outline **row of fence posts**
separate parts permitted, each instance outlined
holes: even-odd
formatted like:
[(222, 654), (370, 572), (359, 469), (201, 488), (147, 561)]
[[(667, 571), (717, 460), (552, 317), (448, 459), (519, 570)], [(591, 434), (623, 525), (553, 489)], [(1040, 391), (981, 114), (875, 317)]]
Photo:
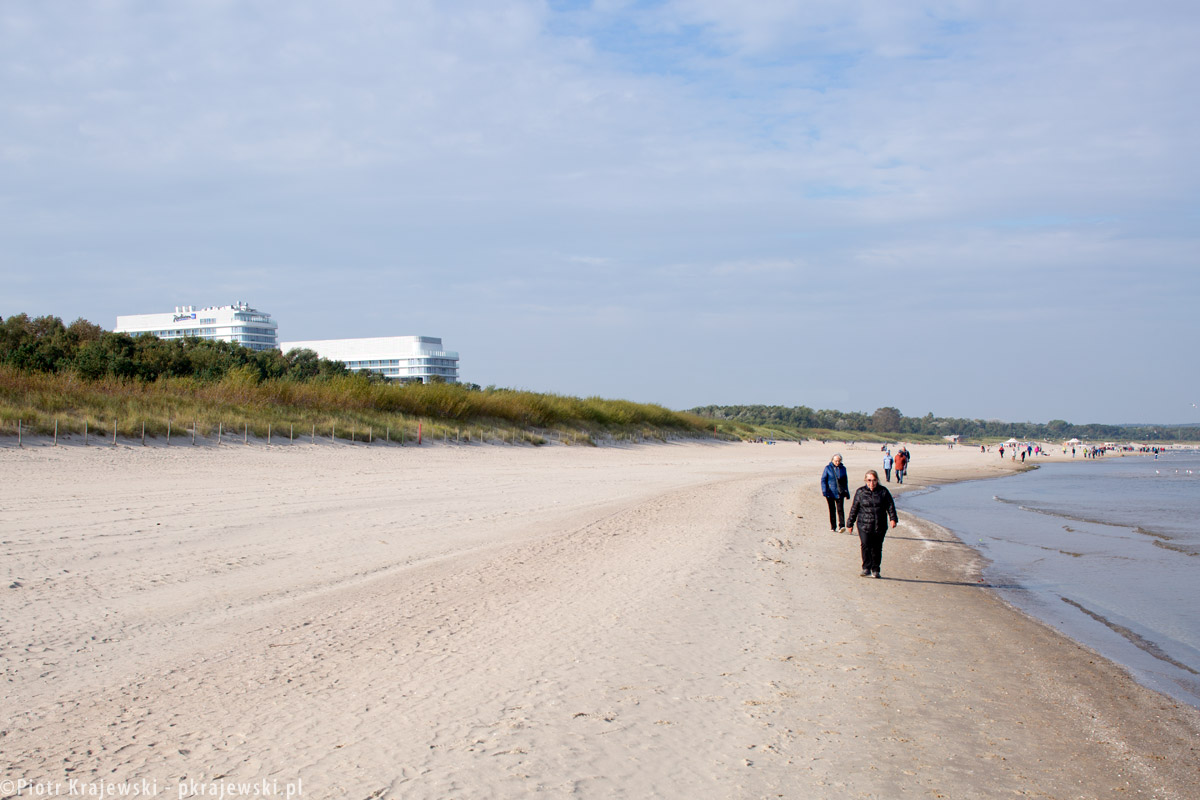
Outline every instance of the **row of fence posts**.
[[(17, 419), (18, 447), (23, 447), (23, 420)], [(225, 436), (223, 422), (218, 422), (217, 444), (221, 445)], [(90, 442), (90, 433), (88, 420), (84, 420), (84, 445), (88, 446)], [(198, 424), (194, 421), (191, 426), (191, 445), (196, 445), (197, 430)], [(166, 445), (170, 445), (173, 426), (172, 420), (168, 419)], [(54, 419), (53, 446), (58, 446), (58, 420)], [(146, 447), (146, 425), (144, 420), (141, 424), (141, 444)], [(423, 425), (418, 423), (417, 445), (423, 444)], [(243, 423), (243, 444), (248, 444), (248, 423)], [(272, 445), (273, 425), (268, 423), (267, 444)], [(118, 426), (114, 421), (112, 444), (117, 445)], [(403, 446), (407, 443), (405, 430), (401, 428), (399, 444)], [(312, 424), (310, 440), (313, 445), (316, 441), (316, 425)], [(331, 425), (331, 443), (336, 443), (336, 425)], [(369, 426), (368, 431), (367, 443), (373, 443), (373, 426)], [(385, 428), (385, 441), (391, 444), (390, 425)], [(289, 428), (289, 443), (294, 443), (294, 423)], [(461, 443), (461, 430), (456, 429), (456, 440)], [(355, 442), (356, 430), (351, 428), (351, 441)], [(444, 431), (444, 441), (448, 441), (448, 432)]]
[[(23, 447), (23, 421), (19, 419), (17, 423), (18, 447)], [(218, 422), (217, 445), (222, 444), (225, 434), (223, 423)], [(197, 435), (197, 423), (193, 421), (190, 432), (191, 445), (195, 446)], [(418, 422), (417, 445), (423, 444), (423, 424)], [(89, 446), (89, 424), (84, 420), (84, 445)], [(166, 444), (170, 445), (173, 426), (169, 418), (167, 427)], [(58, 420), (54, 420), (53, 446), (58, 445)], [(144, 420), (141, 427), (141, 445), (146, 446), (146, 428)], [(248, 423), (243, 423), (243, 444), (248, 445)], [(268, 423), (267, 440), (268, 447), (272, 444), (273, 426)], [(117, 444), (118, 425), (114, 421), (112, 440), (113, 445)], [(516, 445), (518, 434), (515, 430), (510, 432), (508, 441)], [(313, 445), (316, 441), (316, 425), (312, 424), (310, 440)], [(336, 425), (331, 425), (331, 443), (336, 443)], [(405, 429), (400, 430), (400, 446), (406, 445)], [(289, 428), (289, 444), (294, 442), (294, 423)], [(456, 428), (456, 443), (462, 443), (461, 428)], [(369, 427), (367, 443), (373, 443), (373, 427)], [(572, 432), (570, 436), (571, 445), (579, 441), (577, 434)], [(390, 425), (385, 430), (385, 441), (390, 444)], [(443, 428), (443, 441), (449, 443), (448, 429)], [(351, 442), (355, 441), (356, 430), (351, 429)], [(557, 434), (558, 441), (563, 442), (562, 433)], [(644, 441), (643, 435), (639, 432), (638, 441)], [(506, 441), (503, 430), (500, 437), (501, 441)], [(482, 436), (480, 441), (486, 442), (486, 436)]]

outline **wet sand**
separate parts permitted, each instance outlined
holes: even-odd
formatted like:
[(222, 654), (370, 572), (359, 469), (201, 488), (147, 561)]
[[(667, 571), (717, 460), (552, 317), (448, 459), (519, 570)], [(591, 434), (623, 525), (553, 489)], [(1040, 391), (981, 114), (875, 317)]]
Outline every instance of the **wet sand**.
[[(905, 515), (884, 546), (883, 581), (859, 578), (857, 537), (830, 531), (817, 476), (834, 450), (843, 452), (853, 480), (880, 464), (878, 446), (678, 444), (609, 448), (299, 446), (16, 448), (0, 446), (0, 659), (5, 681), (0, 748), (5, 780), (70, 785), (151, 781), (158, 795), (266, 778), (280, 797), (290, 786), (304, 797), (692, 797), (899, 798), (914, 797), (1189, 798), (1200, 783), (1200, 712), (1136, 685), (1123, 670), (1004, 604), (980, 579), (978, 556), (945, 531)], [(968, 448), (916, 447), (908, 485), (999, 474), (1015, 465)]]

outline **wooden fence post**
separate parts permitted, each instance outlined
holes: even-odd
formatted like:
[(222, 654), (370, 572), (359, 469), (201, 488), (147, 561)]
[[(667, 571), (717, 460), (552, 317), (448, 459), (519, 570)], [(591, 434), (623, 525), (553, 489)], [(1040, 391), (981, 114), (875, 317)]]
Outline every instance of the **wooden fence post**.
[(145, 437), (145, 421), (143, 421), (142, 426), (141, 443), (143, 447), (146, 446)]
[(85, 447), (88, 446), (88, 423), (86, 419), (85, 420)]
[(19, 418), (17, 427), (18, 431), (18, 447), (22, 447), (22, 422)]
[(269, 422), (268, 429), (268, 441), (267, 443), (269, 447), (271, 444), (271, 439), (272, 427), (270, 423)]
[(117, 443), (117, 437), (118, 423), (116, 419), (114, 419), (113, 443), (115, 447)]
[(171, 432), (172, 428), (172, 423), (170, 418), (168, 418), (168, 425), (167, 438), (166, 443), (169, 448), (170, 445)]
[(54, 446), (57, 447), (58, 429), (58, 421), (56, 417), (55, 421), (54, 432)]
[(222, 441), (223, 429), (223, 422), (219, 422), (218, 435), (217, 444), (220, 445)]

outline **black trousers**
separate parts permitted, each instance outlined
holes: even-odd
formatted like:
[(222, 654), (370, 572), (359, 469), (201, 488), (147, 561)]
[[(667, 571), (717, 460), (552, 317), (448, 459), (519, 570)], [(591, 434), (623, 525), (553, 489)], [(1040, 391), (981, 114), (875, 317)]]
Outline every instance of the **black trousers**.
[(826, 497), (829, 510), (831, 529), (837, 529), (845, 527), (844, 499), (840, 497)]
[(860, 525), (859, 532), (863, 569), (873, 572), (880, 571), (882, 548), (883, 542), (886, 535), (886, 529), (881, 531), (865, 530)]

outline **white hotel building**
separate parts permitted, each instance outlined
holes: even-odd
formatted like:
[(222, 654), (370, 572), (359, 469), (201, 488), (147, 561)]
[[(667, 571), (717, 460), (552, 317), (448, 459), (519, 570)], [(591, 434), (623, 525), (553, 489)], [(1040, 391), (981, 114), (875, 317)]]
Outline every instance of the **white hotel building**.
[(163, 339), (178, 339), (189, 337), (232, 342), (254, 350), (277, 349), (277, 325), (268, 313), (257, 310), (242, 301), (231, 305), (198, 309), (193, 306), (176, 306), (174, 313), (164, 313), (118, 316), (115, 331), (134, 335), (148, 333)]
[(279, 346), (284, 353), (296, 349), (309, 349), (326, 359), (343, 362), (352, 371), (371, 371), (379, 373), (389, 380), (429, 382), (433, 378), (439, 378), (448, 383), (458, 383), (459, 353), (443, 350), (441, 338), (422, 336), (385, 337), (283, 342)]

